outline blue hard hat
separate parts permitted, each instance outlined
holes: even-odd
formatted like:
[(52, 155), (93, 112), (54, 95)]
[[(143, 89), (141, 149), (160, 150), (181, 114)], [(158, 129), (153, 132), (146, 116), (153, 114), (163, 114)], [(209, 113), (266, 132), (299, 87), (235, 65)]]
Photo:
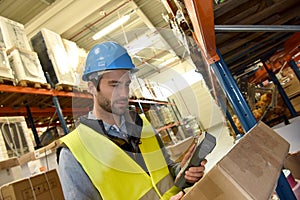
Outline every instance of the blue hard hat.
[(110, 42), (107, 42), (101, 43), (96, 45), (90, 50), (86, 59), (86, 64), (84, 72), (82, 78), (85, 82), (90, 80), (90, 75), (96, 72), (99, 72), (107, 70), (123, 69), (127, 69), (133, 71), (136, 69), (126, 49), (122, 46), (115, 42), (108, 41)]

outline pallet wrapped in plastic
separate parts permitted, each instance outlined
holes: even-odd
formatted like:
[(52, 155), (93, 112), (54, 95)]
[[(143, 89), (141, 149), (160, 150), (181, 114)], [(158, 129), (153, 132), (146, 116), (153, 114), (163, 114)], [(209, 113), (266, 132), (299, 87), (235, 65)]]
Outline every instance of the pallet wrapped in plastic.
[(163, 107), (159, 107), (161, 108), (159, 109), (162, 116), (164, 120), (165, 125), (170, 125), (168, 124), (174, 123), (175, 120), (174, 119), (172, 115), (169, 107), (167, 106), (161, 106)]
[(147, 85), (153, 96), (155, 100), (162, 101), (167, 101), (167, 96), (166, 98), (161, 90), (162, 86), (161, 86), (156, 82), (148, 80), (145, 82), (149, 83)]
[(72, 69), (69, 65), (69, 62), (67, 58), (67, 53), (64, 46), (62, 39), (60, 35), (54, 32), (44, 28), (34, 36), (31, 39), (32, 46), (35, 52), (37, 52), (40, 61), (42, 65), (43, 71), (48, 73), (53, 84), (58, 85), (64, 85), (75, 86), (75, 77)]
[(144, 80), (140, 78), (134, 77), (133, 78), (130, 87), (131, 96), (138, 99), (154, 99), (153, 95), (151, 93), (147, 87), (146, 88), (146, 84)]
[(88, 91), (88, 89), (87, 82), (83, 81), (82, 78), (83, 72), (85, 67), (85, 63), (87, 55), (87, 53), (84, 49), (80, 48), (78, 49), (79, 55), (79, 60), (78, 65), (75, 71), (76, 83), (81, 91)]
[(8, 82), (14, 83), (14, 77), (11, 69), (9, 63), (8, 58), (6, 52), (6, 50), (2, 48), (2, 50), (0, 47), (0, 83), (4, 83), (6, 81), (10, 81)]
[(82, 80), (82, 75), (84, 70), (86, 57), (87, 57), (87, 52), (83, 49), (77, 46), (78, 45), (74, 42), (66, 39), (62, 39), (63, 43), (67, 53), (67, 59), (69, 63), (69, 67), (72, 68), (73, 71), (75, 76), (75, 84), (78, 88), (79, 90), (83, 91), (87, 91), (88, 89), (87, 84), (86, 82)]
[(67, 55), (66, 59), (68, 62), (68, 66), (74, 71), (76, 71), (76, 69), (78, 66), (79, 59), (78, 50), (77, 44), (75, 42), (62, 38), (62, 42), (66, 51), (66, 55)]
[(3, 32), (1, 28), (1, 25), (0, 28), (0, 47), (1, 49), (5, 49), (5, 45), (3, 36)]
[(145, 112), (146, 115), (151, 124), (154, 128), (159, 128), (165, 125), (163, 123), (161, 120), (155, 110), (156, 109), (150, 108), (149, 110)]
[(24, 25), (15, 21), (11, 20), (7, 18), (3, 17), (0, 16), (0, 47), (8, 49), (14, 48), (14, 47), (31, 51), (32, 50), (27, 36), (25, 32)]
[(16, 84), (24, 86), (28, 86), (25, 84), (33, 84), (31, 83), (39, 84), (39, 88), (41, 83), (42, 84), (46, 84), (47, 83), (41, 64), (39, 60), (36, 52), (28, 51), (26, 51), (19, 49), (14, 48), (12, 51), (9, 51), (8, 60), (9, 58), (10, 65), (14, 73), (15, 81), (16, 79)]
[(32, 140), (30, 136), (30, 133), (28, 128), (24, 117), (22, 116), (17, 116), (13, 117), (0, 117), (0, 160), (5, 160), (12, 157), (18, 157), (25, 154), (29, 152), (33, 152), (34, 148)]

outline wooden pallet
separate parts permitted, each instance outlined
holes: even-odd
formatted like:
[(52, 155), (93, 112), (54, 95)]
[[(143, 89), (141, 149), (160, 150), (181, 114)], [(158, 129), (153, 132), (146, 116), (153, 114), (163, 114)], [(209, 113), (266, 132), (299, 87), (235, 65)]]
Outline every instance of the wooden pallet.
[(90, 92), (86, 89), (78, 88), (78, 92), (83, 93), (88, 93)]
[(70, 85), (64, 84), (56, 84), (55, 87), (56, 90), (60, 91), (73, 92), (77, 92), (79, 91), (78, 87)]
[(24, 80), (20, 80), (17, 84), (18, 86), (27, 87), (40, 88), (47, 89), (51, 89), (51, 88), (50, 84), (46, 83), (34, 82), (35, 81)]
[(0, 84), (11, 85), (15, 86), (13, 85), (15, 85), (15, 80), (11, 78), (3, 77), (0, 76)]

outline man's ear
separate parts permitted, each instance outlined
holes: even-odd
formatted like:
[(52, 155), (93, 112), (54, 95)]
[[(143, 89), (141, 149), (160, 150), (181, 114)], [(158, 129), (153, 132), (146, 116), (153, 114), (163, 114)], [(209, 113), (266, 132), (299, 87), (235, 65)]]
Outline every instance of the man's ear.
[(92, 94), (93, 95), (95, 95), (97, 91), (97, 90), (93, 82), (92, 81), (88, 81), (88, 92)]

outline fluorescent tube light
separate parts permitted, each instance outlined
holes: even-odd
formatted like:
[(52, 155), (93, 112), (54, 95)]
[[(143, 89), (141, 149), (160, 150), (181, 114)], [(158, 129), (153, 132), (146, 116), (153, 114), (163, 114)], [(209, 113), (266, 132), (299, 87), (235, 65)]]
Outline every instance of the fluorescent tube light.
[(130, 18), (130, 15), (126, 15), (122, 17), (117, 20), (108, 26), (104, 28), (95, 34), (92, 38), (93, 40), (97, 40), (108, 34), (116, 29), (120, 26), (127, 22)]

